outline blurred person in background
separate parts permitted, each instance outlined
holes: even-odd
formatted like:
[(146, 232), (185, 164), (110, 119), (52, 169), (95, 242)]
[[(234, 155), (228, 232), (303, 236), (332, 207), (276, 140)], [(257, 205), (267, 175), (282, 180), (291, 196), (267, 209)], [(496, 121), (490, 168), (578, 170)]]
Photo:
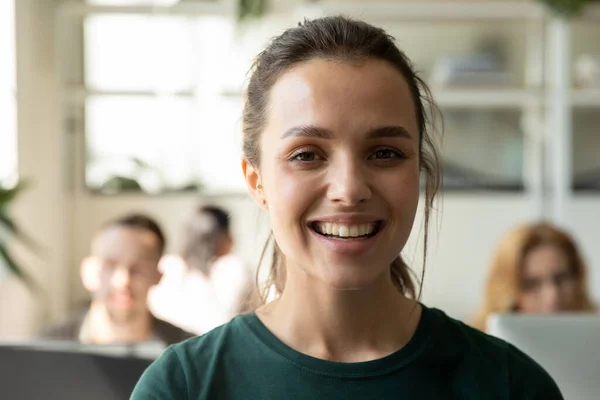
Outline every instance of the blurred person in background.
[(227, 211), (215, 206), (202, 206), (196, 209), (184, 226), (184, 242), (179, 256), (165, 257), (161, 263), (164, 275), (159, 285), (151, 291), (150, 306), (155, 314), (174, 324), (197, 334), (203, 334), (222, 324), (226, 323), (243, 309), (253, 289), (251, 273), (240, 258), (233, 253), (233, 240), (230, 230), (230, 219)]
[(594, 306), (590, 300), (587, 291), (586, 266), (574, 240), (569, 234), (548, 223), (540, 222), (520, 226), (507, 233), (498, 246), (495, 252), (485, 288), (484, 303), (474, 321), (474, 326), (482, 330), (486, 329), (487, 318), (493, 313), (503, 313), (548, 314), (564, 312), (584, 312), (594, 310)]
[(63, 340), (94, 344), (115, 344), (149, 342), (158, 342), (165, 346), (179, 342), (192, 336), (182, 330), (153, 316), (147, 306), (147, 297), (149, 289), (158, 283), (162, 275), (157, 268), (165, 247), (165, 238), (159, 224), (145, 215), (131, 214), (106, 224), (92, 240), (92, 255), (82, 262), (80, 271), (83, 284), (93, 297), (88, 309), (78, 313), (66, 321), (43, 332), (42, 339)]

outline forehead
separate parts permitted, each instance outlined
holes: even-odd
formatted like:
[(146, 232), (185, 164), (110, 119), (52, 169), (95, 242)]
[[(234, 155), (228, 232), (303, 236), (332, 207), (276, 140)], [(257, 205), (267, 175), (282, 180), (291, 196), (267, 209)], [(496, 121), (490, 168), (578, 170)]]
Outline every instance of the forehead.
[(159, 247), (159, 240), (152, 232), (137, 228), (118, 226), (113, 226), (104, 230), (94, 239), (93, 243), (92, 250), (95, 255), (107, 257), (149, 258), (155, 258), (159, 255), (158, 245)]
[(524, 262), (524, 273), (527, 275), (542, 275), (551, 274), (562, 271), (569, 268), (569, 261), (567, 256), (562, 249), (554, 245), (546, 244), (535, 247), (526, 254)]
[(418, 132), (414, 103), (408, 86), (402, 74), (386, 61), (369, 59), (356, 63), (316, 59), (298, 65), (285, 72), (274, 85), (271, 91), (267, 130), (271, 127), (279, 131), (293, 126), (306, 125), (316, 125), (330, 129), (336, 132), (345, 132), (368, 129), (378, 126), (399, 125), (404, 127), (416, 137)]

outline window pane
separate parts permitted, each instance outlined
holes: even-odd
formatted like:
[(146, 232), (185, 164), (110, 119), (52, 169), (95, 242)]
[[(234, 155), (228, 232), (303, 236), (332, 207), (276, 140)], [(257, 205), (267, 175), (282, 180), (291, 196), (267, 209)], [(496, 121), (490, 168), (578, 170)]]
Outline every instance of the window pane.
[(15, 71), (16, 65), (15, 54), (15, 29), (14, 0), (7, 0), (0, 2), (0, 57), (2, 61), (0, 64), (0, 89), (4, 91), (7, 90), (13, 91), (15, 87), (16, 75)]
[(86, 174), (86, 179), (89, 186), (97, 189), (103, 187), (112, 177), (121, 176), (136, 179), (145, 190), (151, 192), (161, 191), (170, 185), (177, 187), (187, 185), (193, 178), (191, 172), (189, 148), (192, 130), (192, 104), (188, 101), (175, 98), (139, 98), (106, 96), (89, 98), (86, 109), (87, 143), (89, 162)]
[(14, 0), (9, 0), (0, 2), (0, 58), (3, 62), (0, 62), (0, 184), (11, 186), (16, 183), (17, 175), (17, 143), (15, 87), (16, 85), (15, 60), (15, 49)]
[(4, 92), (0, 97), (0, 115), (3, 115), (0, 119), (0, 185), (12, 186), (16, 183), (17, 177), (17, 141), (16, 118), (16, 102), (13, 94), (9, 92)]
[[(202, 190), (209, 192), (235, 190), (243, 187), (243, 178), (239, 168), (239, 118), (241, 107), (240, 101), (215, 103), (204, 115), (196, 110), (202, 110), (194, 100), (184, 98), (96, 96), (88, 99), (86, 112), (88, 161), (85, 180), (90, 188), (108, 193), (112, 193), (127, 190), (155, 193), (192, 188), (198, 184)], [(134, 179), (125, 181), (121, 178)]]
[(241, 119), (243, 104), (241, 98), (231, 98), (214, 101), (212, 105), (206, 105), (199, 108), (207, 111), (203, 115), (197, 114), (198, 121), (196, 132), (193, 136), (194, 140), (193, 146), (194, 162), (195, 169), (205, 185), (205, 190), (218, 193), (245, 192), (246, 186), (241, 169)]
[(600, 27), (597, 21), (590, 20), (588, 21), (580, 21), (572, 23), (573, 33), (572, 32), (573, 60), (573, 79), (575, 87), (579, 89), (600, 88), (600, 42), (598, 39), (600, 36)]
[(516, 111), (451, 110), (444, 110), (444, 119), (445, 129), (443, 143), (444, 186), (449, 189), (495, 189), (518, 190), (523, 187), (523, 136), (520, 130), (520, 112)]
[[(181, 0), (85, 0), (85, 3), (93, 5), (114, 6), (142, 6), (146, 5), (163, 6), (170, 6), (176, 4)], [(220, 1), (218, 0), (191, 0), (192, 1), (204, 2), (209, 1)], [(190, 0), (186, 0), (189, 2)]]
[(86, 84), (89, 88), (107, 91), (176, 91), (191, 90), (193, 83), (193, 34), (187, 19), (151, 16), (110, 15), (89, 17), (85, 22), (85, 68)]

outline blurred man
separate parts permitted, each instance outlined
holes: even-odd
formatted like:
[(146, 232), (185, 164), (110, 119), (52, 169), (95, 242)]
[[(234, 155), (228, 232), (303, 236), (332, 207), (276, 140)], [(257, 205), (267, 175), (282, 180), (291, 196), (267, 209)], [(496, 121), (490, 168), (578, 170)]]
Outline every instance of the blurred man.
[(149, 289), (160, 281), (161, 275), (158, 269), (158, 263), (162, 256), (165, 246), (165, 238), (158, 224), (150, 218), (142, 215), (129, 215), (108, 224), (97, 234), (92, 243), (92, 255), (83, 261), (81, 267), (81, 278), (86, 289), (90, 292), (92, 299), (90, 308), (62, 324), (49, 329), (42, 336), (47, 339), (70, 340), (94, 344), (111, 344), (149, 342), (160, 342), (165, 346), (187, 339), (190, 335), (178, 328), (154, 317), (147, 308), (147, 297)]

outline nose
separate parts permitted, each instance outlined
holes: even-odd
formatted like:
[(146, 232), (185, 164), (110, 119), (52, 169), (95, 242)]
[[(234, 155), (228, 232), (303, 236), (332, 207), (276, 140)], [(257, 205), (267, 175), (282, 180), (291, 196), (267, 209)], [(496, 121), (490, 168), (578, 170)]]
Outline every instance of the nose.
[(542, 302), (542, 311), (546, 313), (555, 313), (560, 311), (560, 291), (557, 284), (553, 282), (547, 282), (543, 287), (540, 294)]
[(124, 266), (120, 266), (115, 269), (111, 278), (111, 282), (113, 287), (117, 289), (124, 289), (130, 286), (131, 278), (131, 274), (129, 268)]
[(353, 157), (348, 156), (340, 159), (338, 162), (332, 163), (328, 172), (328, 198), (333, 202), (345, 206), (355, 206), (369, 199), (372, 194), (371, 187), (368, 181), (364, 167), (361, 162)]

